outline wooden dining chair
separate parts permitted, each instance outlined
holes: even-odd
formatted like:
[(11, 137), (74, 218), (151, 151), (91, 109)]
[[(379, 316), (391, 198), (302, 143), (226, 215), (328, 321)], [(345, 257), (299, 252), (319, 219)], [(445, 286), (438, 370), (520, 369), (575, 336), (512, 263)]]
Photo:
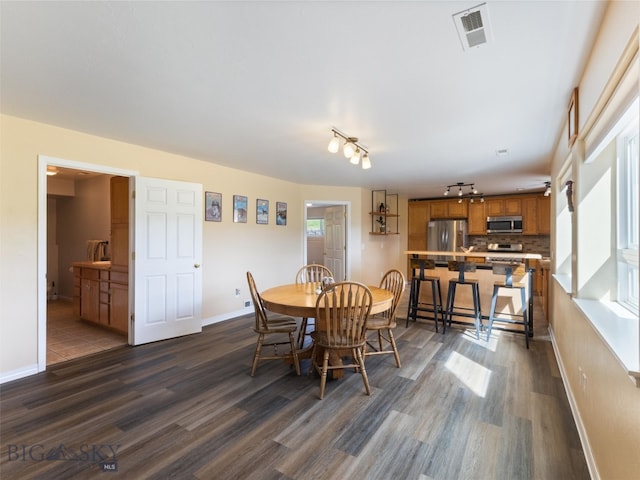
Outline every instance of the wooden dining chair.
[[(363, 351), (366, 340), (366, 325), (372, 306), (373, 297), (371, 292), (366, 285), (356, 282), (345, 281), (333, 284), (325, 289), (318, 297), (316, 304), (316, 330), (310, 334), (314, 342), (311, 358), (310, 374), (314, 369), (319, 373), (321, 378), (319, 399), (323, 399), (328, 371), (336, 369), (354, 368), (361, 373), (367, 395), (370, 395), (370, 388), (366, 372)], [(335, 353), (337, 358), (351, 354), (352, 364), (329, 365), (329, 357), (331, 352)], [(321, 353), (322, 359), (320, 364), (317, 358)]]
[[(247, 279), (254, 307), (255, 315), (255, 323), (254, 330), (258, 335), (257, 342), (252, 365), (251, 376), (254, 376), (259, 362), (261, 360), (277, 359), (284, 360), (288, 354), (278, 352), (278, 346), (289, 344), (291, 348), (290, 356), (292, 355), (296, 373), (300, 376), (300, 365), (294, 337), (293, 335), (297, 328), (297, 324), (295, 319), (288, 317), (283, 317), (269, 318), (267, 315), (253, 277), (251, 273), (247, 272)], [(286, 334), (289, 336), (287, 341), (280, 339), (272, 341), (269, 343), (264, 343), (266, 335), (281, 335)], [(272, 355), (262, 355), (262, 348), (266, 346), (275, 348)]]
[[(299, 269), (296, 275), (296, 284), (315, 283), (321, 283), (324, 277), (333, 277), (331, 270), (323, 265), (317, 264), (308, 264)], [(308, 318), (302, 318), (300, 329), (298, 333), (298, 346), (301, 350), (304, 346), (305, 337), (309, 335), (308, 328)]]
[[(393, 354), (398, 368), (400, 368), (401, 364), (398, 350), (392, 330), (396, 327), (396, 318), (397, 308), (405, 289), (405, 278), (403, 273), (395, 268), (385, 273), (380, 284), (380, 288), (391, 291), (394, 295), (391, 307), (387, 310), (381, 313), (370, 316), (367, 323), (367, 331), (373, 331), (377, 332), (378, 342), (378, 348), (374, 347), (369, 340), (365, 345), (364, 350), (365, 356), (388, 354)], [(391, 349), (383, 349), (383, 343), (391, 347)], [(372, 347), (370, 351), (368, 347)]]

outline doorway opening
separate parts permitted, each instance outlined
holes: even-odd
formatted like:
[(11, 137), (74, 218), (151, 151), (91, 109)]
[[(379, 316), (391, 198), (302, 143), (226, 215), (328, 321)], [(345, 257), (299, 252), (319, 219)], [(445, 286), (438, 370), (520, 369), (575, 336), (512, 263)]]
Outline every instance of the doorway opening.
[[(107, 168), (60, 159), (40, 156), (38, 168), (39, 182), (38, 213), (38, 371), (44, 371), (47, 366), (112, 348), (127, 345), (129, 341), (125, 326), (120, 332), (80, 319), (79, 306), (74, 304), (74, 298), (83, 286), (89, 289), (96, 299), (96, 309), (110, 308), (111, 284), (101, 281), (101, 270), (110, 260), (111, 252), (109, 246), (113, 227), (110, 222), (110, 179), (115, 176), (122, 178), (134, 176), (135, 172)], [(94, 263), (98, 267), (94, 271), (96, 279), (88, 278), (84, 285), (72, 266), (77, 262)], [(129, 292), (120, 290), (116, 295), (127, 319), (129, 307)], [(96, 319), (100, 313), (100, 309), (95, 311)]]
[(304, 240), (304, 258), (306, 264), (314, 263), (323, 265), (331, 270), (336, 281), (342, 281), (348, 278), (350, 267), (348, 253), (348, 237), (349, 227), (348, 223), (350, 202), (330, 201), (305, 201)]

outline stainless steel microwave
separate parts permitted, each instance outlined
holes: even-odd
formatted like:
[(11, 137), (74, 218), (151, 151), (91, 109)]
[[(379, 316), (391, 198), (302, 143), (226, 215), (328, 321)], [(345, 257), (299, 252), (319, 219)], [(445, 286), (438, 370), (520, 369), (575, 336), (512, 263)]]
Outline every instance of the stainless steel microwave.
[(522, 233), (522, 216), (501, 216), (499, 217), (487, 217), (487, 234), (512, 233)]

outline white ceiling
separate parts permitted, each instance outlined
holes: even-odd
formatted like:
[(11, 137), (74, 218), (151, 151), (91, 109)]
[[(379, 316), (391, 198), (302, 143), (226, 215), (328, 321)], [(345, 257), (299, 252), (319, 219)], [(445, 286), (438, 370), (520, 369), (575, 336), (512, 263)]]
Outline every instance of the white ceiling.
[[(549, 178), (551, 154), (560, 138), (572, 89), (578, 82), (607, 4), (601, 1), (489, 1), (487, 5), (493, 42), (464, 52), (451, 15), (481, 2), (475, 1), (63, 2), (14, 2), (0, 1), (0, 106), (1, 112), (305, 184), (383, 188), (416, 198), (441, 196), (446, 184), (474, 183), (485, 195), (540, 190)], [(366, 171), (327, 151), (332, 126), (354, 137), (369, 149), (373, 168)], [(508, 156), (496, 156), (496, 149), (508, 149)]]

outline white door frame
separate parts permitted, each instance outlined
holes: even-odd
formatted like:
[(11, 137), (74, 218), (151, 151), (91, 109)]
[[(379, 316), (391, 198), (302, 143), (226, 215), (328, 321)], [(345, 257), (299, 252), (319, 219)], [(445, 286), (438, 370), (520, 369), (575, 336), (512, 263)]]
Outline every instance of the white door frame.
[[(302, 234), (303, 242), (303, 265), (307, 264), (307, 242), (306, 235), (307, 213), (308, 208), (316, 207), (345, 206), (347, 218), (345, 225), (345, 278), (351, 278), (351, 263), (349, 249), (350, 251), (351, 225), (351, 202), (347, 201), (308, 200), (303, 201), (303, 209), (304, 213)], [(312, 203), (312, 207), (307, 205)]]
[[(47, 266), (47, 166), (54, 166), (94, 172), (104, 174), (128, 177), (134, 177), (138, 175), (138, 171), (120, 169), (102, 165), (98, 165), (47, 156), (38, 155), (38, 206), (37, 261), (37, 338), (38, 352), (37, 356), (38, 372), (46, 371), (47, 329), (47, 282), (46, 278)], [(130, 220), (130, 235), (133, 235), (134, 223)], [(133, 286), (133, 279), (129, 277), (129, 285)], [(131, 290), (129, 300), (131, 310)], [(131, 270), (128, 275), (134, 275)], [(130, 202), (130, 209), (133, 207)], [(134, 217), (130, 214), (130, 219)], [(131, 328), (129, 330), (131, 336)]]

